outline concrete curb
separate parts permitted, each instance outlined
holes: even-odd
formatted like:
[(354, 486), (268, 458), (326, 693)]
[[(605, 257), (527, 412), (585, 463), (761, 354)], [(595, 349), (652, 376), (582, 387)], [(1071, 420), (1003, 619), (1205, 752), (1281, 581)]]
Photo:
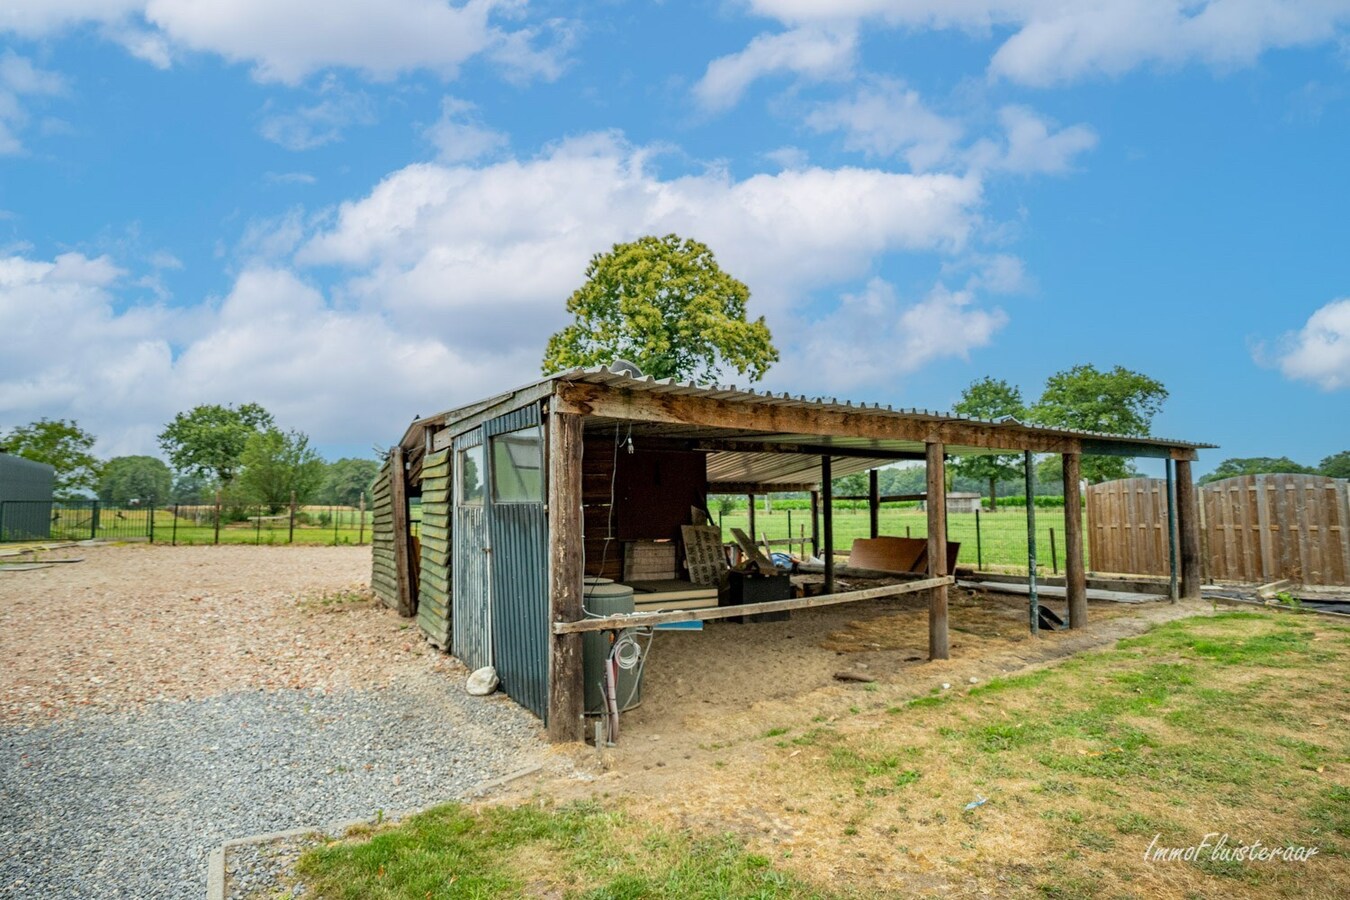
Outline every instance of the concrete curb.
[[(327, 835), (339, 835), (354, 827), (377, 824), (376, 816), (350, 820), (323, 827), (302, 827), (267, 833), (263, 833), (227, 840), (209, 854), (207, 878), (207, 900), (225, 900), (226, 882), (226, 858), (230, 849), (242, 845), (267, 842), (316, 834)], [(543, 768), (542, 764), (533, 764), (503, 776), (480, 783), (460, 796), (439, 803), (462, 801), (478, 797), (518, 779), (534, 774)], [(378, 820), (382, 823), (395, 822), (417, 813), (421, 809), (414, 809), (384, 815)]]

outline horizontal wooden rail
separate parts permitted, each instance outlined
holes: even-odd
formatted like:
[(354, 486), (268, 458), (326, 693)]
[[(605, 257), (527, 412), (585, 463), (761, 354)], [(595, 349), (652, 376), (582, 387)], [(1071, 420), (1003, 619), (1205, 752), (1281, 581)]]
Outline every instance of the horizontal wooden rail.
[(942, 576), (933, 578), (842, 593), (696, 610), (681, 610), (666, 612), (640, 612), (584, 619), (579, 621), (553, 623), (553, 633), (558, 634), (610, 630), (679, 622), (711, 620), (733, 617), (820, 607), (916, 592), (956, 583), (953, 576)]

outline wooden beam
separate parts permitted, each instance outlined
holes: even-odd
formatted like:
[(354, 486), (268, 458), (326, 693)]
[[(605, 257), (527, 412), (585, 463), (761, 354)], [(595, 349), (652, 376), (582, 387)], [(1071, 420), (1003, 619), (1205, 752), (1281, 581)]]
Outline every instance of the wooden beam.
[(1039, 631), (1039, 598), (1037, 580), (1037, 556), (1035, 518), (1036, 514), (1035, 499), (1035, 476), (1034, 459), (1030, 450), (1023, 453), (1024, 483), (1027, 514), (1028, 580), (1028, 601), (1029, 627), (1031, 635), (1037, 635)]
[(748, 507), (748, 527), (749, 533), (752, 537), (756, 532), (756, 513), (755, 494), (752, 492), (747, 493)]
[(708, 482), (706, 486), (707, 493), (728, 495), (756, 493), (758, 494), (800, 492), (813, 491), (819, 486), (812, 482), (763, 483), (738, 481), (736, 482)]
[(1083, 627), (1087, 624), (1086, 572), (1083, 552), (1081, 481), (1081, 456), (1077, 454), (1064, 454), (1063, 459), (1063, 470), (1065, 549), (1066, 556), (1065, 581), (1068, 604), (1069, 626), (1072, 630)]
[(821, 459), (823, 517), (824, 589), (826, 594), (833, 594), (835, 589), (833, 523), (832, 458), (824, 455)]
[(925, 458), (924, 453), (919, 451), (873, 448), (841, 447), (813, 444), (804, 444), (776, 441), (744, 441), (732, 439), (703, 439), (692, 442), (691, 450), (711, 452), (774, 453), (818, 456), (829, 455), (838, 458), (856, 458), (886, 460), (921, 460)]
[(396, 446), (392, 452), (389, 481), (393, 520), (393, 547), (398, 593), (398, 614), (405, 617), (414, 616), (416, 609), (416, 588), (413, 582), (411, 564), (409, 515), (404, 451), (402, 446)]
[(1170, 460), (1165, 463), (1165, 487), (1167, 492), (1166, 503), (1167, 513), (1166, 522), (1169, 558), (1169, 597), (1174, 604), (1180, 597), (1178, 555), (1176, 523), (1175, 466), (1174, 461)]
[[(548, 516), (550, 619), (554, 624), (574, 621), (583, 617), (583, 570), (582, 458), (583, 446), (581, 420), (578, 416), (555, 413), (548, 416)], [(579, 634), (555, 633), (550, 642), (547, 728), (550, 740), (558, 743), (584, 740), (584, 694), (583, 643)]]
[[(944, 444), (938, 441), (927, 443), (926, 463), (927, 493), (930, 499), (926, 502), (928, 542), (927, 555), (929, 580), (946, 578), (946, 505)], [(929, 618), (929, 659), (950, 659), (948, 624), (948, 579), (934, 586), (930, 593)]]
[[(688, 426), (929, 443), (933, 441), (959, 446), (999, 450), (1029, 450), (1046, 453), (1079, 452), (1079, 437), (1048, 434), (1022, 426), (989, 424), (864, 409), (850, 411), (825, 409), (809, 406), (785, 406), (720, 400), (697, 395), (662, 393), (591, 384), (558, 381), (555, 397), (561, 411), (587, 416)], [(1139, 447), (1155, 446), (1143, 441)]]
[(951, 575), (855, 591), (732, 606), (662, 612), (639, 612), (553, 623), (554, 635), (564, 635), (680, 622), (713, 620), (732, 617), (822, 607), (918, 592), (940, 587), (944, 589), (956, 581)]
[(1176, 473), (1175, 484), (1180, 551), (1181, 586), (1180, 591), (1183, 599), (1198, 600), (1201, 596), (1200, 527), (1197, 496), (1192, 478), (1191, 463), (1187, 460), (1175, 460)]
[(879, 473), (877, 469), (870, 469), (869, 474), (869, 515), (870, 537), (875, 538), (879, 536), (879, 516), (880, 506)]

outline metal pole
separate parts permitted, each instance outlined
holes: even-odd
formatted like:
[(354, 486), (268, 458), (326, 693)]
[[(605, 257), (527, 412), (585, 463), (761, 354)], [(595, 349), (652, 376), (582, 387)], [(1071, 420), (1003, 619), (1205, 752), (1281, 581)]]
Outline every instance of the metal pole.
[(1028, 558), (1028, 579), (1029, 592), (1028, 596), (1030, 632), (1037, 636), (1039, 629), (1039, 608), (1037, 585), (1036, 559), (1035, 508), (1034, 499), (1035, 477), (1032, 451), (1024, 451), (1024, 475), (1027, 506)]
[(977, 550), (977, 569), (983, 571), (982, 556), (981, 511), (977, 509), (975, 513), (975, 523)]
[(262, 507), (259, 505), (255, 519), (255, 546), (260, 545), (260, 535), (262, 516)]
[(752, 493), (747, 495), (748, 505), (748, 532), (752, 541), (756, 540), (756, 510), (755, 495)]
[[(791, 508), (787, 508), (787, 537), (790, 541), (793, 535), (792, 522), (792, 512)], [(790, 543), (787, 548), (789, 553), (791, 552), (792, 548)]]
[(179, 511), (179, 504), (175, 503), (174, 508), (173, 517), (171, 525), (171, 546), (176, 546), (176, 534), (178, 525)]
[(1170, 458), (1165, 461), (1166, 486), (1167, 531), (1169, 555), (1169, 597), (1172, 602), (1176, 603), (1180, 595), (1179, 590), (1177, 548), (1174, 464)]
[(819, 491), (813, 491), (810, 493), (811, 501), (811, 536), (812, 552), (813, 556), (820, 556), (819, 507)]
[(293, 543), (295, 522), (296, 502), (296, 496), (293, 490), (290, 498), (289, 521), (289, 526), (288, 543)]
[(1057, 552), (1055, 536), (1055, 532), (1053, 528), (1049, 528), (1049, 538), (1052, 560), (1052, 574), (1058, 575), (1057, 560)]
[(150, 543), (154, 544), (155, 510), (154, 498), (150, 499), (148, 514), (149, 516), (149, 539)]
[(333, 524), (333, 541), (335, 547), (338, 543), (338, 513), (336, 507), (330, 507), (330, 514)]
[(217, 546), (220, 541), (221, 494), (218, 488), (215, 493), (214, 524), (214, 542)]
[(824, 593), (828, 595), (835, 592), (835, 569), (833, 531), (833, 498), (832, 475), (832, 457), (824, 456), (821, 460), (823, 515), (824, 565)]

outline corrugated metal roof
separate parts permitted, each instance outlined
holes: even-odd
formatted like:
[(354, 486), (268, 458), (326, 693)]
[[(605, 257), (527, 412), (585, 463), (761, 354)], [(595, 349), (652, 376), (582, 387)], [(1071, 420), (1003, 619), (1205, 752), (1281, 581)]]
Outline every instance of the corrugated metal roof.
[[(852, 402), (831, 397), (813, 397), (760, 391), (728, 385), (701, 386), (691, 383), (632, 376), (601, 366), (544, 377), (514, 390), (414, 422), (404, 437), (404, 446), (421, 446), (420, 434), (428, 425), (449, 425), (550, 382), (587, 383), (659, 395), (692, 396), (729, 402), (788, 408), (805, 408), (854, 414), (865, 413), (882, 418), (934, 423), (966, 423), (1046, 436), (1122, 442), (1148, 448), (1207, 449), (1216, 445), (1152, 436), (1145, 437), (1035, 426), (1012, 419), (993, 420), (934, 410)], [(856, 473), (894, 462), (896, 451), (923, 451), (922, 442), (798, 434), (777, 434), (648, 423), (634, 424), (633, 432), (694, 440), (717, 437), (727, 441), (775, 442), (849, 451), (847, 456), (832, 456), (835, 476)], [(708, 456), (708, 479), (713, 483), (783, 484), (817, 482), (820, 476), (819, 455), (728, 450), (724, 445)], [(948, 452), (957, 455), (998, 452), (976, 447), (947, 446)], [(880, 453), (876, 458), (861, 456), (870, 449)]]

